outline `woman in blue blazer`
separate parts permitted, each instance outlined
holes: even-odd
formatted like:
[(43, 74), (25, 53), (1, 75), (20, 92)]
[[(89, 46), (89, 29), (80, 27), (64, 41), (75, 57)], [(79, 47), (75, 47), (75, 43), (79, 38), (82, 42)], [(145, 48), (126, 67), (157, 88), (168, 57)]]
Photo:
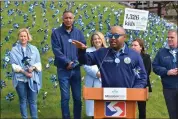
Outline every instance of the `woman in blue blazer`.
[[(86, 65), (84, 65), (84, 69), (86, 73), (85, 80), (85, 86), (88, 87), (101, 87), (101, 78), (99, 70), (97, 66), (97, 65), (90, 66)], [(91, 41), (91, 47), (86, 49), (86, 52), (92, 52), (99, 49), (99, 48), (106, 47), (106, 44), (104, 36), (101, 32), (95, 32), (91, 37), (90, 43)], [(94, 114), (94, 101), (92, 100), (86, 100), (86, 115), (88, 116), (92, 116), (93, 118)]]

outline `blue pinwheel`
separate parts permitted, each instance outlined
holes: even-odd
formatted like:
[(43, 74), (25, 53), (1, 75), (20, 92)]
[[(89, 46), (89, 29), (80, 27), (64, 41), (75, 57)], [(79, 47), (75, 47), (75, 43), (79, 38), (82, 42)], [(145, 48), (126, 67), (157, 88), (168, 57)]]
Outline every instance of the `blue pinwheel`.
[(5, 69), (10, 61), (10, 51), (8, 50), (7, 49), (4, 57), (3, 60), (3, 69)]
[(50, 48), (48, 44), (45, 44), (44, 48), (43, 46), (42, 49), (42, 54), (43, 54), (50, 50)]
[(12, 72), (6, 72), (6, 79), (7, 77), (9, 81), (12, 77)]
[(137, 78), (140, 78), (140, 72), (141, 68), (139, 67), (137, 67), (133, 69), (134, 73)]
[(0, 12), (3, 12), (3, 8), (0, 8)]
[(10, 37), (8, 36), (6, 36), (4, 40), (7, 42), (9, 41)]
[(34, 11), (34, 5), (32, 4), (30, 4), (29, 9), (28, 9), (30, 13), (33, 13)]
[(8, 93), (5, 98), (7, 101), (12, 102), (10, 101), (14, 100), (15, 95), (12, 93)]
[(5, 87), (7, 86), (4, 80), (0, 80), (0, 90)]
[(57, 76), (54, 74), (52, 74), (50, 78), (51, 82), (53, 83), (57, 81)]
[(4, 61), (3, 65), (3, 69), (5, 69), (7, 66), (10, 60), (9, 56), (5, 56), (3, 60)]
[(6, 12), (8, 12), (8, 16), (14, 15), (12, 14), (15, 12), (14, 9), (10, 9)]
[(19, 6), (19, 2), (18, 1), (14, 1), (15, 6)]
[(34, 1), (33, 5), (36, 6), (38, 6), (38, 2), (36, 1)]
[(36, 31), (38, 32), (42, 32), (44, 30), (41, 28)]
[(19, 24), (15, 23), (14, 22), (13, 26), (16, 30), (17, 29), (19, 28)]
[(11, 29), (10, 29), (8, 33), (9, 35), (13, 33), (12, 32), (15, 30)]
[(51, 64), (54, 62), (54, 58), (53, 57), (49, 57), (48, 59), (48, 63)]

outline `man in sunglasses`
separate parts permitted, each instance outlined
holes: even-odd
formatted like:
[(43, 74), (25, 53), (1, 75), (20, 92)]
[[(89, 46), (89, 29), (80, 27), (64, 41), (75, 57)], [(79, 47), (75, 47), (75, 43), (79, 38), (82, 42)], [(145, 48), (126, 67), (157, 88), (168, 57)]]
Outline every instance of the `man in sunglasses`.
[(78, 53), (79, 61), (81, 64), (94, 65), (96, 64), (99, 68), (101, 74), (102, 86), (103, 87), (115, 87), (136, 88), (143, 88), (146, 86), (147, 82), (147, 76), (141, 56), (136, 52), (128, 47), (125, 43), (126, 37), (126, 33), (124, 29), (122, 27), (118, 26), (115, 26), (111, 27), (111, 28), (109, 36), (108, 34), (109, 39), (110, 47), (106, 48), (101, 48), (98, 50), (90, 53), (86, 53), (86, 50), (87, 46), (82, 43), (78, 41), (74, 40), (71, 42), (79, 49)]
[(167, 40), (167, 46), (163, 48), (160, 49), (156, 55), (153, 62), (153, 70), (157, 75), (161, 76), (161, 80), (163, 87), (163, 93), (167, 107), (169, 114), (169, 118), (172, 119), (178, 119), (178, 47), (177, 30), (170, 30), (168, 31)]

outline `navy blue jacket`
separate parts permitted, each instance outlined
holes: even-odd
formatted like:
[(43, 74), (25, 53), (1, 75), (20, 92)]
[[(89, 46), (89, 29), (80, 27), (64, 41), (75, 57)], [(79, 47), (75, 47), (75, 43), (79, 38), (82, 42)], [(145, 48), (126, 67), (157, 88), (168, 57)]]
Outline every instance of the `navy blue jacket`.
[(62, 26), (57, 29), (56, 29), (52, 32), (51, 39), (52, 49), (55, 56), (55, 59), (54, 64), (57, 68), (66, 69), (67, 66), (69, 62), (76, 60), (78, 60), (78, 55), (77, 57), (78, 51), (78, 50), (75, 45), (71, 44), (73, 43), (68, 42), (69, 39), (72, 39), (77, 40), (85, 44), (86, 44), (86, 42), (83, 33), (78, 29), (73, 26), (71, 32), (68, 33), (65, 28), (64, 23)]
[[(89, 53), (85, 53), (87, 52), (83, 50), (79, 50), (79, 62), (83, 64), (92, 65), (96, 64), (99, 68), (101, 74), (102, 86), (103, 87), (116, 87), (135, 88), (142, 88), (146, 87), (147, 81), (147, 75), (144, 66), (143, 61), (141, 57), (138, 53), (131, 49), (126, 46), (125, 47), (124, 53), (121, 53), (119, 57), (120, 61), (120, 63), (115, 63), (116, 53), (113, 49), (109, 48), (100, 48), (99, 50)], [(123, 61), (127, 58), (130, 58), (130, 63)], [(136, 76), (135, 69), (139, 69), (138, 74)]]
[[(173, 62), (173, 56), (169, 51), (169, 49), (165, 48), (161, 48), (156, 55), (152, 64), (154, 73), (155, 73), (160, 76), (161, 76), (163, 88), (178, 88), (178, 75), (176, 76), (168, 76), (167, 74), (168, 70), (173, 69), (176, 67), (178, 67), (178, 62)], [(177, 60), (178, 58), (178, 52), (177, 54)]]

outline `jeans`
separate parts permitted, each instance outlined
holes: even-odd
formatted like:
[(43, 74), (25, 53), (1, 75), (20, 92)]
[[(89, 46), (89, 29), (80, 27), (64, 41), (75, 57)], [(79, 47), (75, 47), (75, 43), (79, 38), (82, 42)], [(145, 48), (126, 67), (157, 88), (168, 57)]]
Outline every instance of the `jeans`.
[(72, 94), (74, 106), (73, 107), (74, 119), (81, 119), (81, 108), (82, 110), (81, 104), (82, 106), (81, 97), (81, 78), (80, 69), (78, 66), (78, 69), (69, 70), (61, 69), (57, 69), (59, 83), (61, 95), (61, 101), (62, 117), (64, 119), (70, 119), (69, 101), (70, 99), (70, 86), (71, 88)]
[(17, 93), (19, 97), (20, 109), (21, 115), (23, 119), (27, 119), (28, 118), (27, 109), (27, 99), (28, 101), (30, 110), (30, 114), (32, 119), (36, 119), (38, 118), (37, 109), (37, 92), (33, 92), (29, 87), (28, 83), (29, 82), (25, 83), (21, 81), (18, 81), (18, 84), (16, 88)]
[(178, 119), (178, 89), (163, 89), (163, 92), (164, 96), (168, 111), (169, 115), (169, 118), (172, 119)]

